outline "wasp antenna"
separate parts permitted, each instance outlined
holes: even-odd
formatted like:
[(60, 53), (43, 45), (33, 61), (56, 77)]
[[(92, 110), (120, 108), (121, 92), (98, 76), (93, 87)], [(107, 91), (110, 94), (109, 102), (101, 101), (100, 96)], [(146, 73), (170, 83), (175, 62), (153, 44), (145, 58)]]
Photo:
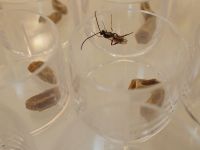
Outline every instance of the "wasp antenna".
[(88, 37), (82, 42), (81, 47), (81, 51), (82, 49), (84, 44), (87, 40), (100, 33), (101, 32), (98, 32)]
[(135, 32), (130, 32), (130, 33), (120, 36), (123, 37), (124, 37), (134, 33)]
[(111, 31), (113, 31), (112, 24), (112, 13), (111, 16)]
[(100, 33), (101, 31), (98, 21), (96, 13), (96, 10), (95, 12), (95, 17), (96, 21), (99, 31)]

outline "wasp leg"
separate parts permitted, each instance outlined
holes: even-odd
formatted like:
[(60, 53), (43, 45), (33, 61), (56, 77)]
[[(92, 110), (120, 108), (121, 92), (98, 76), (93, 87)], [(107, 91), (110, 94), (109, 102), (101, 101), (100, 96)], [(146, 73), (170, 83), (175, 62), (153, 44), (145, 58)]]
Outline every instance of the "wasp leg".
[(122, 35), (119, 37), (124, 37), (129, 35), (133, 33), (134, 32), (130, 32), (130, 33)]
[(111, 44), (112, 46), (118, 44), (120, 42), (113, 40), (111, 40)]
[(112, 13), (111, 16), (111, 31), (113, 31), (112, 24)]

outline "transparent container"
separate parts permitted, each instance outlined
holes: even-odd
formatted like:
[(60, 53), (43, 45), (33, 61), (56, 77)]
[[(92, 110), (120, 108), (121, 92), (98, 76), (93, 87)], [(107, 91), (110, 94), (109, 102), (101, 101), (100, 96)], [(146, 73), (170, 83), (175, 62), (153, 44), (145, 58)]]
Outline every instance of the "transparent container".
[(46, 17), (39, 14), (28, 11), (14, 10), (5, 10), (0, 12), (0, 16), (2, 21), (0, 25), (1, 33), (1, 57), (3, 58), (1, 63), (2, 77), (1, 86), (7, 86), (2, 93), (2, 97), (6, 97), (8, 96), (11, 98), (2, 98), (1, 102), (8, 105), (24, 119), (30, 127), (30, 133), (34, 134), (38, 133), (49, 126), (51, 124), (61, 115), (66, 108), (68, 103), (68, 95), (69, 97), (68, 84), (66, 74), (66, 67), (62, 48), (60, 46), (59, 37), (55, 25)]
[(65, 47), (68, 42), (69, 36), (73, 27), (74, 26), (71, 18), (72, 12), (70, 5), (71, 5), (71, 0), (0, 0), (0, 7), (3, 9), (17, 9), (33, 11), (37, 12), (41, 14), (50, 18), (55, 24), (59, 32), (59, 34), (61, 41), (63, 47)]
[(32, 138), (28, 131), (27, 127), (21, 118), (20, 118), (15, 111), (14, 113), (11, 109), (7, 109), (10, 107), (3, 106), (1, 102), (0, 113), (0, 120), (1, 118), (0, 126), (1, 130), (0, 131), (0, 149), (3, 150), (36, 150), (33, 139)]
[[(71, 84), (70, 88), (75, 105), (75, 108), (80, 118), (99, 133), (105, 137), (122, 142), (134, 142), (146, 140), (160, 131), (168, 122), (169, 113), (174, 110), (176, 103), (183, 91), (186, 84), (185, 79), (190, 72), (188, 67), (191, 63), (191, 55), (184, 42), (171, 24), (165, 19), (157, 15), (142, 11), (136, 11), (123, 9), (119, 10), (117, 9), (101, 13), (97, 13), (95, 17), (91, 18), (77, 28), (72, 36), (71, 45), (68, 52), (71, 77)], [(97, 24), (96, 19), (101, 23), (102, 19), (106, 27), (110, 25), (110, 14), (112, 14), (113, 22), (113, 31), (119, 35), (134, 32), (126, 37), (127, 43), (124, 44), (120, 43), (111, 46), (112, 38), (108, 39), (98, 36), (92, 36), (96, 33), (100, 32)], [(143, 25), (145, 21), (144, 17), (149, 15), (154, 19), (156, 28), (150, 40), (146, 44), (137, 42), (136, 35)], [(156, 112), (150, 109), (159, 109)], [(103, 29), (102, 25), (98, 25)], [(91, 36), (93, 37), (86, 39)]]
[(55, 148), (59, 150), (97, 150), (95, 149), (102, 150), (162, 150), (198, 150), (200, 147), (200, 130), (198, 125), (188, 116), (187, 112), (181, 111), (172, 115), (171, 120), (169, 124), (158, 134), (157, 134), (146, 142), (130, 144), (126, 143), (117, 143), (106, 138), (99, 134), (84, 123), (80, 119), (76, 119), (64, 129), (63, 134), (57, 144)]
[(147, 8), (148, 6), (146, 7), (146, 11), (154, 12), (160, 15), (165, 16), (167, 15), (168, 10), (168, 6), (169, 0), (74, 0), (74, 3), (73, 3), (76, 8), (76, 9), (72, 10), (74, 11), (73, 15), (75, 16), (73, 17), (76, 24), (78, 24), (82, 22), (86, 18), (93, 15), (95, 11), (101, 12), (104, 11), (112, 9), (129, 9), (138, 10), (142, 9), (141, 7), (144, 3), (148, 3), (150, 7), (151, 8)]
[(200, 1), (196, 0), (185, 1), (179, 0), (173, 1), (175, 0), (169, 0), (169, 4), (168, 17), (173, 24), (181, 31), (182, 36), (187, 39), (190, 43), (193, 43), (194, 41), (194, 37), (196, 33), (196, 28), (197, 28), (199, 24), (199, 20), (198, 19), (196, 19), (200, 17), (199, 12)]
[(200, 95), (199, 91), (200, 81), (200, 62), (198, 57), (200, 52), (200, 26), (199, 24), (197, 29), (196, 27), (196, 33), (194, 37), (193, 38), (193, 42), (190, 43), (193, 49), (193, 53), (192, 51), (193, 57), (193, 63), (192, 68), (193, 72), (191, 72), (191, 74), (188, 78), (190, 84), (189, 88), (186, 88), (183, 97), (183, 101), (185, 108), (194, 120), (200, 125), (200, 112), (199, 108), (200, 104), (199, 99)]

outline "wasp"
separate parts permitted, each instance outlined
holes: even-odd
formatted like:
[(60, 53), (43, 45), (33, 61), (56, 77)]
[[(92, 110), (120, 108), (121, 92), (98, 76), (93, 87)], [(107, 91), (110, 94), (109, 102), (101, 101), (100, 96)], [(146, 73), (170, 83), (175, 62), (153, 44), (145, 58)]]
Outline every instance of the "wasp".
[(95, 33), (92, 35), (88, 37), (82, 42), (81, 49), (82, 50), (84, 43), (89, 39), (100, 34), (99, 38), (100, 37), (102, 37), (111, 41), (111, 44), (112, 46), (118, 44), (125, 44), (127, 43), (127, 39), (125, 39), (125, 37), (133, 33), (134, 32), (127, 33), (129, 34), (120, 35), (114, 32), (113, 33), (112, 24), (112, 13), (111, 16), (111, 32), (110, 32), (105, 29), (106, 30), (101, 30), (99, 24), (97, 17), (96, 10), (95, 13), (95, 17), (97, 25), (99, 32)]

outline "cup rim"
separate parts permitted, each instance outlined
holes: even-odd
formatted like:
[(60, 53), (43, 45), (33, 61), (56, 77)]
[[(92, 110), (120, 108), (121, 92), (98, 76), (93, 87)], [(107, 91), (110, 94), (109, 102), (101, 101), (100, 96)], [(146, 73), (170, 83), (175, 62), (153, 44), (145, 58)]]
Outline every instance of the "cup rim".
[[(137, 10), (130, 8), (126, 11), (136, 14), (140, 14), (138, 13), (147, 14), (153, 16), (157, 18), (163, 22), (168, 25), (168, 26), (173, 32), (182, 42), (185, 48), (188, 47), (186, 40), (181, 36), (181, 33), (170, 20), (165, 17), (160, 15), (155, 12), (151, 12), (143, 10)], [(72, 35), (70, 40), (69, 41), (69, 45), (74, 45), (71, 43), (74, 43), (73, 40), (76, 35), (75, 33), (78, 31), (82, 30), (87, 23), (92, 21), (94, 19), (94, 15), (93, 14), (88, 17), (80, 24), (76, 26), (74, 30), (73, 30), (71, 35)], [(124, 55), (113, 53), (104, 50), (100, 50), (105, 53), (113, 57), (120, 58), (137, 57), (143, 55), (144, 55), (149, 52), (141, 52), (137, 54), (128, 54)], [(111, 13), (109, 12), (113, 10), (111, 8), (110, 10), (96, 11), (97, 12), (97, 16), (106, 14), (107, 13)], [(151, 48), (154, 46), (152, 45), (146, 48), (147, 49)], [(122, 10), (117, 10), (120, 11), (124, 11), (124, 9), (120, 9)]]
[[(132, 13), (135, 13), (140, 14), (138, 13), (148, 14), (156, 17), (163, 22), (165, 22), (178, 38), (179, 40), (183, 45), (184, 49), (188, 51), (189, 47), (188, 43), (186, 41), (181, 35), (180, 31), (176, 28), (172, 22), (166, 18), (158, 14), (142, 10), (132, 10), (131, 8)], [(76, 34), (73, 34), (82, 29), (85, 24), (87, 24), (87, 22), (92, 20), (93, 18), (94, 20), (94, 16), (92, 14), (90, 17), (85, 20), (84, 21), (84, 22), (77, 26), (76, 27), (73, 31), (72, 33), (71, 39), (69, 41), (69, 47), (70, 45), (71, 49), (74, 49), (73, 45), (74, 43), (74, 41)], [(106, 52), (102, 50), (102, 53), (105, 53), (110, 56), (114, 58), (120, 59), (124, 59), (135, 58), (140, 57), (140, 55), (138, 56), (139, 55), (133, 56), (133, 55), (122, 57), (124, 56), (119, 56), (113, 55), (108, 52)], [(178, 76), (174, 76), (176, 77), (170, 78), (170, 80), (171, 82), (175, 82), (176, 79), (174, 79)], [(73, 60), (70, 60), (72, 58), (69, 58), (69, 63), (71, 61), (73, 64)], [(108, 11), (103, 11), (103, 13), (107, 12)], [(188, 56), (190, 62), (190, 56)], [(82, 52), (80, 48), (80, 53)], [(101, 87), (104, 88), (104, 87), (105, 86)], [(106, 62), (109, 63), (111, 62)], [(102, 65), (101, 63), (100, 65)], [(109, 89), (108, 87), (107, 89)], [(97, 14), (98, 16), (98, 13)]]
[[(53, 46), (50, 50), (47, 51), (50, 52), (54, 52), (55, 49), (59, 47), (59, 42), (60, 40), (57, 29), (55, 25), (47, 16), (43, 15), (40, 13), (35, 11), (22, 9), (8, 9), (4, 10), (4, 9), (0, 11), (0, 13), (8, 14), (5, 12), (11, 12), (13, 13), (17, 12), (27, 14), (41, 16), (44, 18), (45, 18), (45, 19), (49, 25), (50, 25), (51, 29), (52, 32), (55, 37), (54, 40), (55, 40), (55, 44)], [(42, 53), (44, 52), (38, 52), (36, 53), (32, 56), (30, 57), (34, 57), (41, 54)], [(14, 55), (18, 55), (18, 54), (13, 53), (12, 50), (9, 49), (8, 52), (10, 52), (10, 54)], [(21, 57), (24, 58), (28, 57), (27, 56), (23, 56), (19, 55)]]
[[(190, 95), (191, 97), (193, 90), (192, 92), (193, 86), (197, 87), (195, 86), (198, 86), (193, 84), (195, 84), (197, 80), (199, 80), (198, 74), (199, 76), (200, 67), (198, 62), (196, 62), (196, 64), (198, 69), (195, 73), (190, 82), (191, 82), (189, 86), (187, 87), (191, 89), (186, 89), (183, 100), (181, 100), (181, 104), (182, 103), (184, 108), (187, 113), (192, 119), (193, 120), (197, 123), (196, 124), (200, 125), (200, 119), (197, 117), (196, 116), (193, 111), (191, 104), (188, 99), (190, 99)], [(194, 51), (198, 51), (200, 48), (200, 22), (197, 26), (196, 31), (194, 36), (195, 40), (192, 43), (192, 44)], [(196, 53), (192, 53), (193, 57), (195, 57)]]

